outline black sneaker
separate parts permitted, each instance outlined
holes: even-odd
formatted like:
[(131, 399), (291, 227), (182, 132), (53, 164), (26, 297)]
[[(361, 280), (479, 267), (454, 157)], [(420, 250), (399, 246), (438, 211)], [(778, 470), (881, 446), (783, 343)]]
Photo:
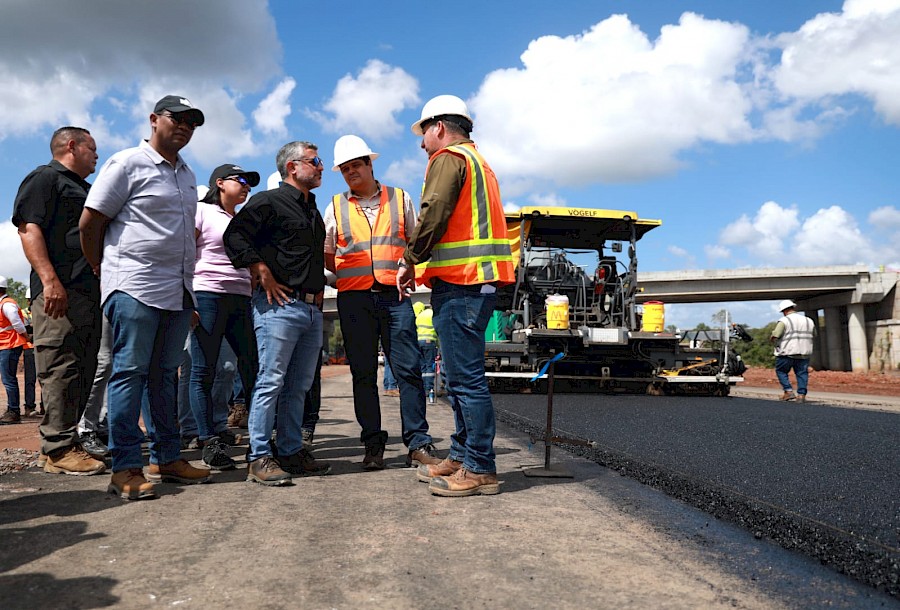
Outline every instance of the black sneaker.
[(213, 437), (204, 442), (204, 446), (202, 452), (202, 461), (212, 469), (221, 470), (232, 470), (236, 468), (236, 463), (227, 453), (225, 444), (217, 437)]
[(224, 443), (229, 446), (233, 446), (237, 444), (237, 437), (234, 433), (227, 429), (216, 433), (216, 436)]
[(305, 448), (301, 448), (299, 452), (291, 456), (278, 458), (278, 462), (282, 470), (292, 475), (301, 476), (320, 476), (328, 474), (331, 470), (331, 465), (320, 464), (316, 461), (310, 451)]
[[(198, 436), (181, 436), (181, 450), (195, 450), (200, 448), (200, 442)], [(147, 440), (150, 442), (150, 439)]]
[(109, 457), (110, 453), (109, 449), (100, 439), (96, 432), (86, 432), (80, 436), (80, 444), (85, 451), (93, 457), (101, 460), (105, 458)]
[(362, 465), (365, 470), (383, 470), (385, 467), (384, 457), (385, 445), (381, 443), (375, 443), (366, 446), (366, 450)]

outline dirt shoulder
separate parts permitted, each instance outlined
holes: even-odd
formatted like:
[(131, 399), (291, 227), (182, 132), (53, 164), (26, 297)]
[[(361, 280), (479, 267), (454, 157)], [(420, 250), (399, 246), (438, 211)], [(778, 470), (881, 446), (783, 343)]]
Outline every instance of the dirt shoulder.
[[(828, 392), (885, 396), (900, 396), (900, 374), (877, 374), (873, 373), (865, 374), (836, 371), (825, 371), (811, 370), (809, 374), (809, 388), (811, 392)], [(745, 381), (740, 385), (750, 387), (759, 387), (777, 389), (781, 388), (774, 369), (767, 369), (750, 367), (743, 375)]]

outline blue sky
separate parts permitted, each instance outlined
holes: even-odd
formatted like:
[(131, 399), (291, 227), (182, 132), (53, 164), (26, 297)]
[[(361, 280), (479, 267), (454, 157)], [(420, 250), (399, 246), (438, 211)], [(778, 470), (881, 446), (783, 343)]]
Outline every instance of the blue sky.
[[(627, 209), (664, 222), (640, 243), (642, 271), (853, 264), (900, 269), (900, 13), (900, 0), (796, 1), (573, 1), (341, 2), (214, 0), (131, 2), (93, 0), (44, 2), (5, 0), (0, 41), (0, 214), (9, 219), (18, 184), (32, 168), (49, 160), (48, 139), (55, 128), (68, 123), (90, 128), (98, 144), (100, 160), (149, 136), (148, 116), (156, 99), (168, 93), (184, 95), (205, 112), (207, 120), (184, 153), (203, 184), (214, 166), (233, 161), (267, 176), (274, 171), (274, 155), (285, 141), (313, 140), (330, 166), (334, 141), (348, 132), (361, 136), (381, 155), (374, 165), (379, 179), (418, 193), (427, 159), (409, 129), (427, 99), (448, 92), (466, 99), (475, 120), (474, 138), (498, 173), (507, 207), (542, 204)], [(1, 274), (24, 280), (28, 269), (12, 224), (0, 225)], [(708, 320), (722, 305), (669, 306), (666, 320), (683, 328)], [(737, 320), (760, 326), (776, 316), (773, 303), (728, 304)], [(328, 171), (317, 195), (323, 200), (346, 188), (339, 174)]]

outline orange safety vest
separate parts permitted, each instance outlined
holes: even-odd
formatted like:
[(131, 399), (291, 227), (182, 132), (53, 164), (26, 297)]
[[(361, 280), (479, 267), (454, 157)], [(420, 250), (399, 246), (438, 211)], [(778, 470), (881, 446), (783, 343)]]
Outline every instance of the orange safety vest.
[(499, 286), (515, 283), (515, 275), (509, 238), (497, 180), (493, 171), (478, 151), (474, 143), (465, 143), (440, 149), (431, 158), (441, 154), (453, 154), (464, 160), (467, 166), (466, 177), (453, 212), (449, 219), (447, 230), (432, 250), (430, 259), (426, 262), (416, 266), (417, 282), (430, 287), (433, 279), (438, 278), (453, 284), (468, 285), (491, 283)]
[(399, 260), (407, 245), (404, 210), (405, 193), (402, 189), (383, 185), (381, 191), (381, 200), (374, 227), (370, 225), (367, 217), (358, 204), (358, 199), (345, 193), (335, 195), (332, 200), (337, 230), (335, 256), (336, 288), (340, 291), (370, 289), (376, 281), (389, 286), (395, 286)]
[(18, 313), (24, 325), (25, 321), (22, 311), (18, 307), (18, 303), (11, 297), (6, 295), (0, 299), (0, 350), (12, 349), (17, 347), (26, 345), (28, 343), (26, 338), (21, 335), (15, 330), (7, 317), (2, 311), (2, 305), (8, 302), (15, 304), (18, 310)]

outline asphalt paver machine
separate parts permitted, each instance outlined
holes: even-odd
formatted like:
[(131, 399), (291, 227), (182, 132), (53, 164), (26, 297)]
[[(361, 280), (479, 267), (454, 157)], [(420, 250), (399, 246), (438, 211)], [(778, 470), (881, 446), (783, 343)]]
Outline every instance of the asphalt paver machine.
[(651, 230), (661, 225), (661, 220), (643, 219), (632, 211), (560, 207), (526, 207), (505, 216), (516, 265), (516, 284), (499, 289), (496, 308), (516, 320), (507, 339), (486, 342), (486, 370), (492, 391), (542, 391), (542, 381), (532, 379), (555, 355), (564, 354), (555, 364), (555, 391), (727, 395), (731, 386), (741, 381), (744, 364), (729, 346), (742, 329), (707, 331), (702, 342), (691, 342), (678, 333), (666, 332), (662, 325), (647, 324), (647, 306), (639, 305), (637, 243)]

